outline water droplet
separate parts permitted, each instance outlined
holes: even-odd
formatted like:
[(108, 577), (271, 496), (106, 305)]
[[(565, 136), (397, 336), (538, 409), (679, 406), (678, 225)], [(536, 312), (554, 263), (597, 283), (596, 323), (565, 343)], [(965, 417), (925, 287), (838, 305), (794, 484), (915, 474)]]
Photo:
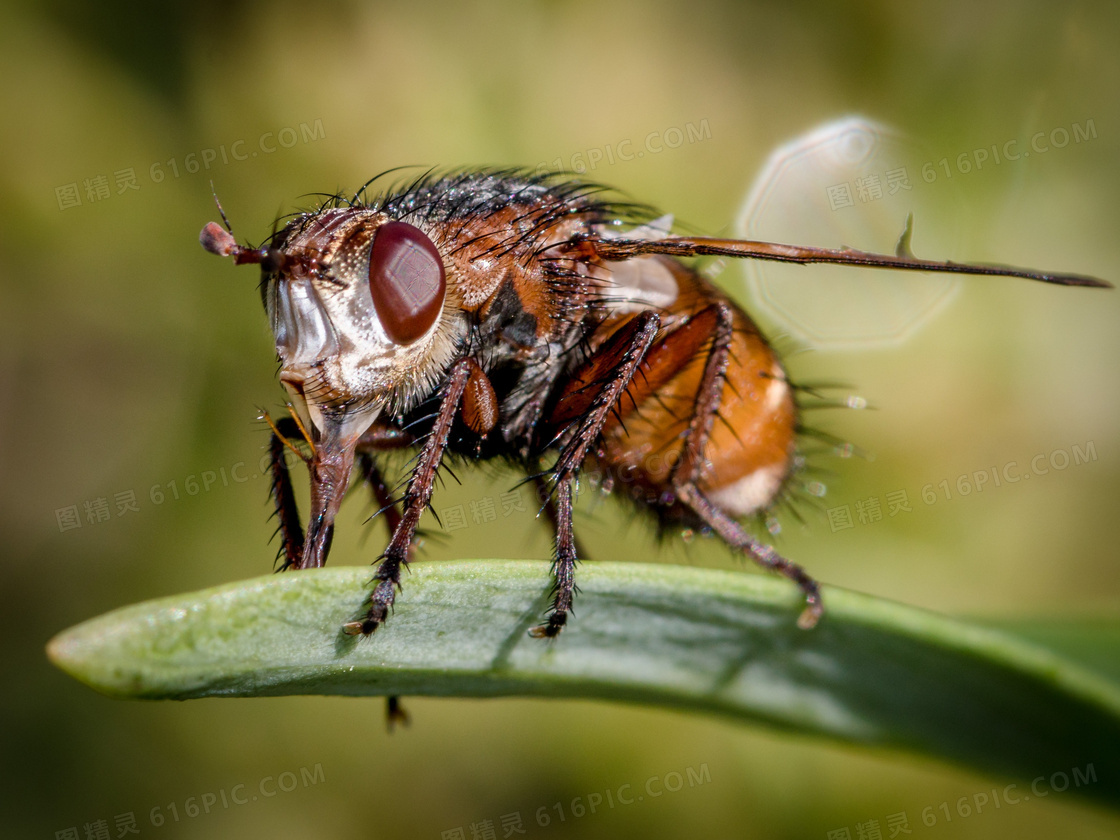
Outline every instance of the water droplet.
[(861, 396), (857, 395), (849, 395), (846, 400), (846, 404), (849, 409), (860, 410), (867, 408), (867, 400)]
[(817, 481), (806, 483), (805, 488), (810, 495), (817, 497), (824, 497), (827, 492), (827, 487), (824, 483)]
[(845, 458), (851, 458), (855, 450), (853, 444), (847, 442), (834, 447), (834, 452), (838, 457)]
[(694, 538), (695, 534), (694, 530), (686, 528), (681, 530), (680, 535), (681, 539), (686, 543), (691, 543)]

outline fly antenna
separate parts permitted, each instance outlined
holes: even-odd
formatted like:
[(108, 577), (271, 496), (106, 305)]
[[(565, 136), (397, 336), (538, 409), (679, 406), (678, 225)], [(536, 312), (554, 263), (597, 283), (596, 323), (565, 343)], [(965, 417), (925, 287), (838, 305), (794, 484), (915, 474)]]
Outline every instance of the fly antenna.
[(212, 178), (209, 183), (210, 183), (212, 195), (226, 230), (232, 235), (232, 228), (216, 193), (216, 189)]
[(223, 257), (232, 256), (237, 265), (245, 264), (260, 263), (267, 257), (266, 249), (256, 249), (238, 244), (232, 232), (232, 228), (217, 196), (212, 179), (211, 181), (211, 191), (218, 210), (224, 224), (224, 228), (215, 222), (210, 222), (206, 224), (200, 233), (200, 243), (205, 250)]

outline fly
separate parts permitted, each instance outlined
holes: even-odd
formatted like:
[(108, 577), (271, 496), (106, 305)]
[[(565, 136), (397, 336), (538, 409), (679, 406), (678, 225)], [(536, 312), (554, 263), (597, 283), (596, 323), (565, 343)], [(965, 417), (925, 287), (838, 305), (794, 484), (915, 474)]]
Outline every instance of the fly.
[[(483, 170), (423, 178), (367, 200), (368, 183), (352, 198), (334, 197), (317, 209), (296, 216), (258, 248), (238, 244), (229, 229), (211, 221), (199, 237), (205, 250), (262, 268), (261, 289), (281, 365), (280, 378), (296, 409), (271, 427), (271, 491), (280, 525), (282, 569), (320, 568), (327, 561), (336, 514), (355, 469), (386, 511), (392, 536), (377, 565), (364, 617), (343, 626), (345, 633), (370, 635), (388, 618), (441, 462), (448, 455), (511, 460), (539, 483), (555, 533), (553, 600), (534, 637), (556, 637), (572, 612), (578, 554), (572, 519), (575, 485), (583, 468), (596, 468), (608, 489), (620, 483), (664, 524), (710, 530), (737, 552), (795, 583), (805, 600), (797, 625), (811, 629), (824, 613), (817, 581), (749, 532), (742, 522), (775, 506), (797, 466), (798, 392), (774, 351), (745, 311), (680, 258), (712, 256), (1024, 278), (1057, 285), (1110, 288), (1112, 284), (1090, 277), (991, 265), (928, 261), (911, 256), (906, 229), (895, 255), (729, 239), (669, 235), (642, 207), (612, 201), (599, 186), (512, 170)], [(402, 497), (393, 499), (378, 464), (378, 453), (402, 447), (419, 451)], [(310, 516), (303, 532), (284, 455), (286, 446), (301, 454), (311, 474)], [(307, 441), (309, 456), (296, 447), (295, 437)]]

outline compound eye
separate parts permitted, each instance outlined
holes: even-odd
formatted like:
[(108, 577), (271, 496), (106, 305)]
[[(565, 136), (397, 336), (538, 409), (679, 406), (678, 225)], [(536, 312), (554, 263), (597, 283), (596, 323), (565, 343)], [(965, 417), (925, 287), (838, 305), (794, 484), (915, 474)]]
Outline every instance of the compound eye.
[(371, 248), (369, 264), (369, 282), (373, 303), (383, 328), (391, 340), (400, 345), (411, 344), (427, 333), (438, 317), (442, 308), (446, 290), (444, 265), (435, 244), (421, 231), (408, 223), (393, 221), (384, 224), (378, 229)]

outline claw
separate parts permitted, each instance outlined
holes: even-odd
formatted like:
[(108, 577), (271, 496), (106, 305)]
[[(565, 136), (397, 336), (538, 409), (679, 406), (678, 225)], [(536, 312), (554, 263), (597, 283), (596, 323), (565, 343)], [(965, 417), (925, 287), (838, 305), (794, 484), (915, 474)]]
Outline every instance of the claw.
[(529, 635), (534, 638), (554, 638), (559, 635), (567, 620), (567, 613), (554, 613), (548, 617), (547, 623), (533, 628), (529, 631)]
[(797, 621), (798, 628), (805, 630), (811, 630), (817, 625), (824, 612), (823, 604), (818, 600), (808, 600), (807, 606), (800, 615)]
[(361, 635), (367, 636), (373, 633), (379, 627), (379, 622), (368, 619), (365, 620), (349, 622), (343, 625), (342, 630), (344, 634), (351, 636)]

